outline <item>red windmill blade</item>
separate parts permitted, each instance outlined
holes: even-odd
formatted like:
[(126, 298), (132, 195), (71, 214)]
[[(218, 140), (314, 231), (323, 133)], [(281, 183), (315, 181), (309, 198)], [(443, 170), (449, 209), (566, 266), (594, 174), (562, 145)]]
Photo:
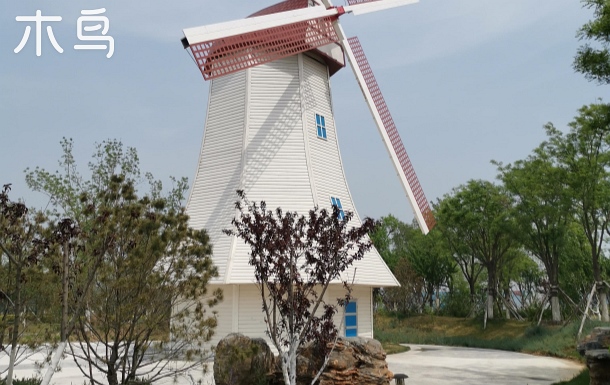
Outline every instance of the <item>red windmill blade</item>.
[(355, 75), (372, 114), (387, 150), (416, 216), (419, 225), (423, 232), (427, 233), (436, 224), (432, 211), (424, 193), (389, 110), (358, 39), (355, 37), (346, 39), (348, 44), (343, 45)]

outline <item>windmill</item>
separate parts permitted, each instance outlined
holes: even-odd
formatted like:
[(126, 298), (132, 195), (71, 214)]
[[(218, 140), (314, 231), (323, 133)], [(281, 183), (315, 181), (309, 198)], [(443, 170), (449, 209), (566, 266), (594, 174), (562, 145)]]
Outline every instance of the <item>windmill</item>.
[[(206, 80), (211, 80), (206, 124), (198, 168), (187, 205), (191, 226), (208, 230), (214, 249), (213, 259), (220, 276), (212, 283), (225, 289), (225, 300), (219, 309), (218, 336), (237, 331), (263, 337), (264, 324), (253, 285), (253, 274), (248, 262), (248, 249), (235, 238), (222, 235), (222, 229), (229, 227), (235, 212), (233, 203), (236, 189), (244, 189), (251, 200), (266, 200), (268, 207), (281, 207), (286, 211), (306, 212), (314, 206), (327, 207), (335, 206), (355, 213), (355, 226), (360, 223), (346, 182), (339, 150), (330, 92), (330, 77), (344, 66), (347, 57), (422, 231), (426, 234), (434, 225), (434, 218), (389, 111), (357, 38), (346, 38), (338, 19), (349, 12), (357, 15), (414, 3), (418, 0), (348, 0), (349, 5), (336, 7), (327, 0), (286, 0), (256, 13), (245, 19), (186, 29), (182, 41)], [(372, 336), (372, 287), (399, 285), (375, 249), (356, 264), (354, 296), (357, 300), (351, 309), (349, 326), (344, 329), (347, 336)]]

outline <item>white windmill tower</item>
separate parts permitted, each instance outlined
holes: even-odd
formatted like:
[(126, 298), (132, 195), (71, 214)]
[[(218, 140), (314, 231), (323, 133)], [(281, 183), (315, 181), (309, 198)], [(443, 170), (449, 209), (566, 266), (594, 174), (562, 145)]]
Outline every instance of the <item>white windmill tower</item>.
[[(422, 230), (426, 234), (434, 224), (434, 219), (389, 112), (357, 39), (345, 37), (337, 18), (346, 13), (360, 14), (413, 3), (418, 0), (348, 0), (348, 6), (334, 8), (328, 0), (286, 0), (256, 13), (246, 19), (194, 28), (184, 29), (183, 46), (189, 50), (206, 80), (211, 80), (204, 136), (198, 167), (187, 206), (191, 226), (208, 230), (213, 246), (213, 259), (220, 275), (212, 284), (224, 289), (224, 302), (217, 308), (219, 319), (216, 335), (220, 338), (231, 332), (240, 332), (251, 336), (264, 337), (265, 327), (252, 269), (248, 264), (248, 249), (240, 240), (223, 234), (222, 229), (230, 228), (235, 212), (236, 189), (244, 189), (251, 201), (265, 200), (268, 207), (305, 213), (314, 206), (330, 208), (334, 205), (353, 212), (356, 226), (360, 223), (346, 182), (339, 150), (330, 94), (330, 76), (343, 67), (347, 56)], [(399, 285), (375, 249), (356, 264), (354, 300), (347, 309), (345, 335), (372, 337), (372, 288)], [(338, 284), (328, 294), (330, 298), (341, 296)]]

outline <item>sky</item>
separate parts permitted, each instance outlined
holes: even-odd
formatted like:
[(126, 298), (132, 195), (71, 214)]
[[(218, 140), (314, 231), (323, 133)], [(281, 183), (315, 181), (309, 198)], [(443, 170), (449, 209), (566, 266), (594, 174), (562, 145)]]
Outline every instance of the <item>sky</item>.
[[(165, 0), (0, 0), (0, 184), (12, 183), (11, 196), (39, 209), (49, 201), (44, 195), (29, 190), (25, 183), (24, 169), (39, 167), (52, 171), (57, 170), (62, 137), (73, 138), (76, 158), (84, 174), (95, 144), (107, 139), (117, 139), (139, 151), (141, 169), (167, 182), (170, 176), (194, 178), (203, 134), (209, 85), (180, 43), (185, 28), (239, 19), (277, 2), (257, 0)], [(610, 88), (590, 83), (572, 69), (573, 57), (580, 43), (575, 36), (578, 28), (593, 16), (578, 0), (423, 0), (416, 4), (371, 14), (342, 16), (341, 22), (347, 35), (359, 37), (429, 202), (435, 201), (470, 179), (495, 180), (497, 171), (491, 160), (507, 163), (524, 158), (545, 139), (544, 125), (549, 121), (564, 131), (581, 106), (605, 99)], [(341, 152), (348, 183), (359, 215), (377, 218), (390, 214), (410, 223), (413, 214), (351, 70), (345, 68), (331, 78), (332, 95)], [(109, 49), (75, 49), (75, 45), (110, 44), (106, 41), (78, 41), (77, 28), (82, 11), (103, 10), (108, 22), (106, 35), (114, 39), (114, 53), (108, 59)], [(35, 15), (39, 9), (42, 16), (61, 16), (61, 21), (43, 22), (43, 28), (50, 26), (63, 54), (56, 51), (44, 29), (40, 56), (36, 55), (35, 25), (15, 18)], [(31, 36), (19, 52), (14, 52), (22, 40), (27, 26), (32, 26)]]

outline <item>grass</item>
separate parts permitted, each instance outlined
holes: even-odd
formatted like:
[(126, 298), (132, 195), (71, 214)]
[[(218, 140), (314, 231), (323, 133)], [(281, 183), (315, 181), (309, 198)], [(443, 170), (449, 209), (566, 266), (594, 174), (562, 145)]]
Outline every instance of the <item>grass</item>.
[[(482, 321), (478, 319), (467, 319), (426, 315), (411, 317), (399, 317), (392, 315), (377, 314), (375, 320), (375, 338), (384, 344), (390, 343), (394, 344), (407, 343), (473, 347), (522, 352), (540, 355), (581, 360), (576, 350), (576, 337), (578, 325), (574, 323), (565, 327), (559, 326), (534, 326), (526, 322), (521, 322), (513, 320), (490, 320), (487, 324), (487, 329), (483, 329)], [(583, 334), (587, 334), (597, 324), (589, 322)]]
[(410, 350), (410, 347), (399, 344), (386, 341), (387, 342), (382, 342), (382, 346), (386, 354), (395, 354), (405, 352)]
[[(375, 314), (375, 338), (379, 340), (388, 354), (396, 353), (385, 346), (399, 346), (403, 343), (426, 344), (472, 347), (512, 351), (570, 359), (584, 362), (576, 350), (578, 323), (573, 323), (564, 327), (551, 325), (536, 326), (526, 322), (521, 322), (514, 320), (489, 320), (486, 329), (483, 329), (483, 323), (480, 319), (460, 318), (426, 315), (410, 317), (401, 317), (396, 315), (382, 314)], [(589, 373), (586, 369), (570, 381), (562, 382), (553, 385), (589, 385)], [(583, 335), (588, 334), (592, 328), (603, 324), (594, 322), (588, 322), (583, 331)]]
[(586, 369), (572, 379), (568, 381), (564, 381), (553, 384), (554, 385), (589, 385), (590, 383), (589, 375), (589, 371), (590, 370)]

